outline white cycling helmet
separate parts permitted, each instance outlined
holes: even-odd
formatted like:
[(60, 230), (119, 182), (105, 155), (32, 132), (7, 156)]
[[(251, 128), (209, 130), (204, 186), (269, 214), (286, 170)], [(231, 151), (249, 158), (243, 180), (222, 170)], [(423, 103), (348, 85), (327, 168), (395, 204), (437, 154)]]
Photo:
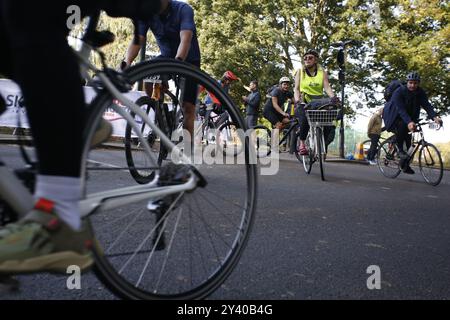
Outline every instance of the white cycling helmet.
[(290, 82), (290, 81), (289, 77), (282, 77), (281, 79), (280, 77), (279, 84), (281, 84), (285, 82), (291, 83)]

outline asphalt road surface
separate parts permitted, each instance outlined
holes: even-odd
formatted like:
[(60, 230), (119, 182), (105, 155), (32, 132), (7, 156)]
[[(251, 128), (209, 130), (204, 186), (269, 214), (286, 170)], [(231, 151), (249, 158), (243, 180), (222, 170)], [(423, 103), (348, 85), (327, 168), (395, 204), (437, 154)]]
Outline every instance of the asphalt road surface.
[[(259, 176), (258, 208), (253, 230), (247, 247), (238, 265), (226, 282), (211, 295), (211, 299), (450, 299), (450, 173), (445, 171), (442, 183), (436, 187), (426, 185), (419, 172), (413, 175), (402, 174), (396, 179), (388, 179), (382, 176), (376, 167), (339, 163), (325, 163), (327, 181), (321, 182), (318, 168), (314, 167), (311, 175), (306, 175), (298, 162), (282, 161), (277, 176)], [(0, 289), (0, 299), (116, 299), (99, 281), (92, 272), (82, 276), (80, 290), (69, 290), (66, 285), (67, 277), (48, 274), (31, 275), (17, 277), (21, 285), (18, 293)], [(8, 146), (0, 146), (0, 155), (5, 162), (15, 166), (19, 165), (17, 148)], [(115, 163), (116, 159), (123, 158), (122, 151), (106, 150), (97, 153), (98, 161)], [(380, 276), (379, 289), (369, 289), (367, 284), (374, 284), (373, 275)], [(108, 185), (116, 183), (113, 178), (99, 182)]]

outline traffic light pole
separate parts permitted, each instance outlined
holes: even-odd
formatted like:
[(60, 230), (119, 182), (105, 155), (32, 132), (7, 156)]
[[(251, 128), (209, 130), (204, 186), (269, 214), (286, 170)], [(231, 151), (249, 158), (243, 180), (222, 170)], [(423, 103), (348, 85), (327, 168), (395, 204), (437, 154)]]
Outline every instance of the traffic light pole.
[(345, 144), (344, 123), (344, 108), (345, 90), (344, 92), (345, 84), (345, 66), (340, 67), (339, 76), (339, 80), (341, 87), (341, 117), (339, 133), (339, 154), (341, 158), (345, 158), (344, 151), (345, 153)]
[(339, 154), (341, 158), (345, 158), (344, 151), (345, 153), (345, 145), (344, 122), (344, 116), (345, 94), (345, 50), (347, 45), (354, 43), (353, 39), (341, 42), (332, 44), (331, 46), (338, 47), (339, 49), (337, 56), (337, 60), (339, 68), (339, 82), (341, 86), (341, 120), (339, 132)]

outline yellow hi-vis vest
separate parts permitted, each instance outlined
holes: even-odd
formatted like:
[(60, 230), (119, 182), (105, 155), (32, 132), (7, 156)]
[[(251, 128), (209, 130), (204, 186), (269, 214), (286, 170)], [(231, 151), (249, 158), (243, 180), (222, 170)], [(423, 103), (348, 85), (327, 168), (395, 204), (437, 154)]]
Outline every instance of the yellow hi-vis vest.
[(304, 102), (309, 103), (311, 100), (321, 98), (323, 97), (323, 93), (324, 71), (319, 65), (317, 71), (314, 77), (309, 76), (303, 68), (299, 69), (300, 75), (300, 86), (299, 91), (302, 93)]

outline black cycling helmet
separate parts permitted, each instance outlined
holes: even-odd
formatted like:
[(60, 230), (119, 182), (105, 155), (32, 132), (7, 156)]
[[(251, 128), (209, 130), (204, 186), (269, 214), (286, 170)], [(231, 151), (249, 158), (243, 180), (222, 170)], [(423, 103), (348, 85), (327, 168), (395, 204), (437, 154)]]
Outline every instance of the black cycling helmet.
[(312, 49), (309, 49), (304, 53), (303, 57), (309, 54), (313, 55), (317, 58), (319, 58), (319, 54), (316, 50)]
[(412, 72), (411, 72), (406, 76), (406, 80), (409, 81), (420, 81), (420, 76), (418, 72), (414, 71)]

